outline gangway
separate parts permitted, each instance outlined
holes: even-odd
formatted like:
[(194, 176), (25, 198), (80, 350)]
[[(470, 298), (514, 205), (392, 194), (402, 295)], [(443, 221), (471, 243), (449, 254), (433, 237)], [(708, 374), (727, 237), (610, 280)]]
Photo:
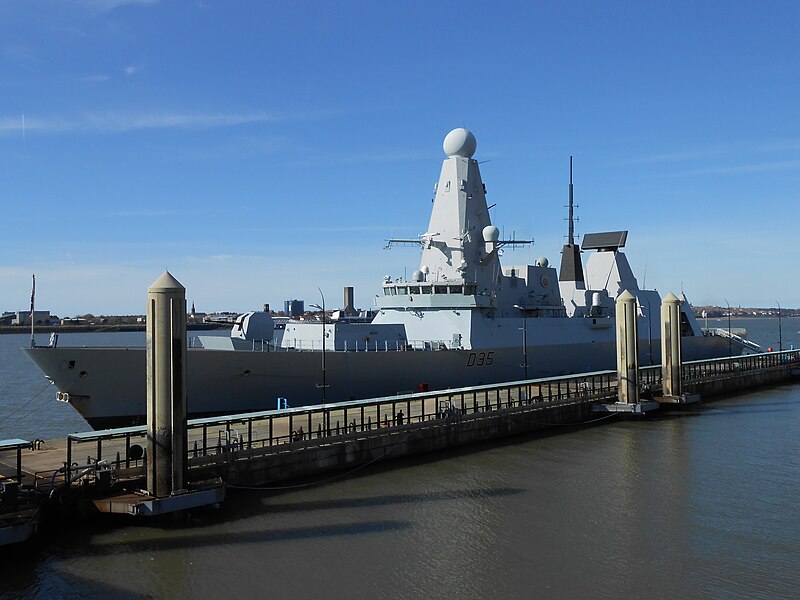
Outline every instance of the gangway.
[(756, 343), (726, 329), (722, 328), (710, 328), (708, 329), (703, 329), (704, 335), (713, 335), (728, 339), (735, 345), (743, 351), (748, 350), (754, 353), (764, 353), (765, 351), (763, 347)]

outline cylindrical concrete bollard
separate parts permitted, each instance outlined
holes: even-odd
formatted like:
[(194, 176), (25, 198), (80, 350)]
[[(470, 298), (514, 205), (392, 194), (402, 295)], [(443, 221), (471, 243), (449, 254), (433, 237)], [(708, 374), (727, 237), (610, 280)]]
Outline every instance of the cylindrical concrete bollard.
[(662, 301), (661, 310), (662, 332), (661, 348), (662, 352), (662, 374), (663, 396), (676, 397), (681, 396), (681, 367), (682, 363), (681, 354), (680, 319), (680, 299), (670, 292)]
[(149, 288), (146, 318), (147, 370), (147, 424), (148, 428), (147, 451), (147, 490), (155, 497), (167, 497), (173, 492), (184, 488), (186, 461), (186, 312), (185, 288), (166, 270)]
[(617, 354), (618, 402), (626, 404), (635, 404), (639, 402), (638, 336), (637, 319), (637, 308), (635, 296), (626, 290), (616, 299), (616, 320), (617, 334), (616, 338)]

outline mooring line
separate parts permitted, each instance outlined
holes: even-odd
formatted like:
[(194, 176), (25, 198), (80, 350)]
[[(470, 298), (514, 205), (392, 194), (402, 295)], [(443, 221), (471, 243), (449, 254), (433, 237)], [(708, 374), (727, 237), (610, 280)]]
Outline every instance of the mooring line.
[[(13, 417), (18, 413), (25, 408), (32, 402), (38, 398), (53, 384), (47, 383), (44, 388), (31, 398), (15, 409), (6, 419)], [(31, 413), (27, 413), (12, 423), (10, 423), (6, 420), (2, 426), (0, 426), (0, 431), (3, 431), (7, 429), (11, 426), (15, 426), (27, 417), (32, 415)]]

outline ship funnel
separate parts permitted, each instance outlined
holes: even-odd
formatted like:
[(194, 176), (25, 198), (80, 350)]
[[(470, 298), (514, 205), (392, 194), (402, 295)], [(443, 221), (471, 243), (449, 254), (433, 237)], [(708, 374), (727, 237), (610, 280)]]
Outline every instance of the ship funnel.
[(343, 313), (347, 316), (351, 316), (357, 314), (354, 305), (354, 288), (348, 286), (344, 288), (344, 300)]

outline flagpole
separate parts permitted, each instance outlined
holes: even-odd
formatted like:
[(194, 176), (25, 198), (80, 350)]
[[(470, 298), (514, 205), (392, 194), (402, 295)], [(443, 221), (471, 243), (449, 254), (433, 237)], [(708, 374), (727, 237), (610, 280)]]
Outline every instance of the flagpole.
[(30, 313), (31, 325), (31, 338), (30, 347), (35, 348), (34, 324), (35, 322), (34, 318), (35, 316), (35, 273), (32, 276), (32, 282), (31, 305)]

